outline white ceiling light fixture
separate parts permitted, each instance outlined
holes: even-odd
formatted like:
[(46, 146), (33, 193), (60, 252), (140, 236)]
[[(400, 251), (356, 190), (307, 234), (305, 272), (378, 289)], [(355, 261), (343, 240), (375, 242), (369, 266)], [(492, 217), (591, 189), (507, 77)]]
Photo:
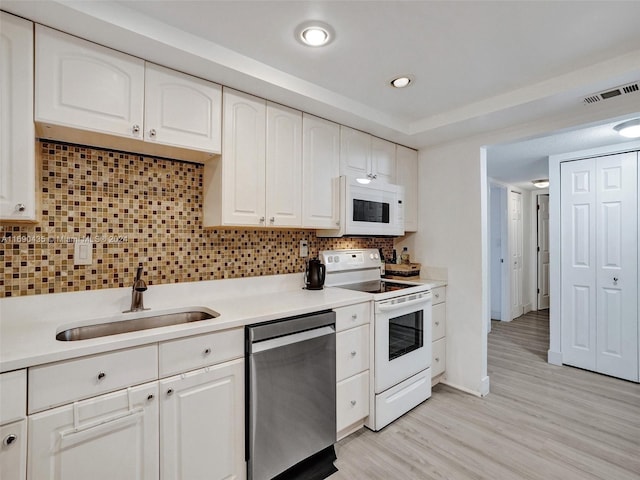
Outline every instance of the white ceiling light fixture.
[(614, 127), (614, 130), (624, 137), (629, 138), (640, 138), (640, 119), (634, 119), (619, 124)]
[(407, 87), (411, 84), (413, 83), (414, 79), (412, 75), (403, 75), (393, 78), (389, 83), (391, 87), (398, 88), (398, 89)]
[(306, 46), (317, 47), (326, 45), (332, 41), (335, 36), (332, 28), (326, 23), (318, 21), (309, 21), (300, 25), (296, 30), (296, 38)]
[(547, 188), (549, 185), (549, 179), (540, 179), (536, 180), (533, 180), (532, 182), (535, 187), (540, 188)]

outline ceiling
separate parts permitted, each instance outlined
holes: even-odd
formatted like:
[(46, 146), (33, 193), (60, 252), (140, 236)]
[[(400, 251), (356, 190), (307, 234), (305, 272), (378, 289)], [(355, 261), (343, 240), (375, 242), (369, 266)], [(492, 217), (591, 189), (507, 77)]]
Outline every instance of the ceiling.
[[(640, 1), (328, 1), (278, 1), (102, 0), (90, 1), (46, 0), (2, 0), (1, 8), (33, 20), (168, 66), (280, 102), (415, 148), (449, 141), (462, 135), (472, 135), (580, 110), (585, 96), (640, 79)], [(305, 20), (320, 20), (331, 25), (336, 34), (333, 42), (322, 48), (308, 48), (297, 41), (293, 32)], [(395, 75), (409, 73), (416, 81), (404, 90), (393, 89), (387, 84)], [(517, 164), (513, 147), (502, 146), (490, 151), (489, 161), (508, 155)], [(519, 156), (543, 144), (530, 143), (518, 152)], [(640, 106), (640, 93), (632, 100)], [(507, 163), (496, 160), (496, 167)]]

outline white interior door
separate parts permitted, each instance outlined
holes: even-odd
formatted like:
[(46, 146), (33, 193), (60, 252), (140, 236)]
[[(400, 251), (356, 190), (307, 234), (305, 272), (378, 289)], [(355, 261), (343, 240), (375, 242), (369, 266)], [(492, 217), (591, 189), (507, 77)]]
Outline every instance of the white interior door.
[(549, 268), (549, 195), (537, 195), (537, 237), (538, 241), (537, 252), (538, 267), (537, 284), (538, 310), (549, 308), (550, 283)]
[(596, 363), (598, 372), (630, 380), (638, 381), (638, 351), (637, 286), (637, 153), (627, 153), (598, 158), (596, 162), (596, 183), (597, 209), (596, 213), (597, 259), (596, 281), (597, 295), (597, 354)]
[(509, 191), (509, 238), (511, 285), (511, 319), (517, 318), (523, 314), (523, 298), (522, 294), (523, 290), (523, 231), (522, 208), (522, 196), (519, 192)]
[(596, 265), (595, 206), (596, 202), (595, 179), (595, 158), (577, 161), (561, 163), (561, 330), (561, 336), (563, 363), (592, 370), (596, 370)]

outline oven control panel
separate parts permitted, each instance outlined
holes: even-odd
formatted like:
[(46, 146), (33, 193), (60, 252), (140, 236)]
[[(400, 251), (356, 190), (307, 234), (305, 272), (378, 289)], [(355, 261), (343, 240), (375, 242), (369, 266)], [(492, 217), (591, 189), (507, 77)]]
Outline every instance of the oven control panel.
[(356, 270), (374, 268), (378, 268), (382, 265), (380, 255), (377, 249), (358, 249), (356, 250), (329, 250), (320, 252), (320, 256), (328, 272), (335, 271)]

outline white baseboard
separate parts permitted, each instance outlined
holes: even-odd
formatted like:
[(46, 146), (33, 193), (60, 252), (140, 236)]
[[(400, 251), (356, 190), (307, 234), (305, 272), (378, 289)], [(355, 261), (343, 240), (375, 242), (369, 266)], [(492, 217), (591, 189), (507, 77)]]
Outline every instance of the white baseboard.
[(525, 314), (533, 310), (532, 304), (530, 303), (523, 305), (523, 314)]
[(563, 365), (562, 364), (562, 354), (563, 353), (550, 350), (548, 350), (548, 363), (559, 366)]
[(482, 397), (486, 396), (489, 392), (489, 377), (487, 376), (482, 379), (480, 387), (480, 391), (473, 390), (450, 382), (445, 378), (439, 382), (448, 386), (469, 394), (473, 395), (477, 397)]
[(480, 390), (480, 397), (484, 397), (488, 395), (490, 391), (490, 378), (489, 376), (485, 376), (481, 381)]
[(493, 311), (492, 309), (491, 314), (491, 319), (496, 320), (500, 320), (501, 318), (501, 313), (498, 311)]

